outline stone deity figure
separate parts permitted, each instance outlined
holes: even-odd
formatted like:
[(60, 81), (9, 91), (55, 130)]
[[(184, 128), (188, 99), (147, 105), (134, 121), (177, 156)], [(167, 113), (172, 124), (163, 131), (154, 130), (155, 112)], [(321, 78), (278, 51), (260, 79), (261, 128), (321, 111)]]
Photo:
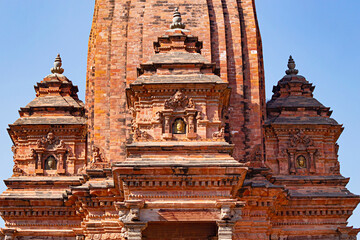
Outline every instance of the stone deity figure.
[(57, 166), (56, 168), (56, 160), (53, 156), (49, 156), (51, 157), (48, 157), (45, 163), (45, 169), (48, 170), (56, 170)]
[(306, 168), (306, 161), (305, 157), (301, 155), (301, 157), (300, 155), (297, 159), (297, 164), (299, 168)]
[(175, 120), (173, 128), (173, 133), (178, 134), (184, 134), (185, 132), (185, 124), (183, 120), (182, 119), (179, 119)]

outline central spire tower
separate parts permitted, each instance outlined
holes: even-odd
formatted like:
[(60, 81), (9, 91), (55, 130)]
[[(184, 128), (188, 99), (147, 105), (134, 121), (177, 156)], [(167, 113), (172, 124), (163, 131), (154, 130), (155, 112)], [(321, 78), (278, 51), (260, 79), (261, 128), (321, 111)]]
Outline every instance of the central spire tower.
[[(230, 106), (221, 113), (228, 119), (224, 130), (227, 141), (236, 145), (232, 155), (239, 162), (253, 161), (253, 155), (263, 156), (263, 134), (261, 128), (264, 119), (265, 107), (264, 80), (261, 43), (253, 0), (238, 1), (228, 0), (215, 0), (183, 1), (171, 0), (162, 2), (156, 1), (129, 1), (117, 0), (113, 1), (97, 0), (96, 4), (89, 44), (88, 66), (86, 100), (86, 107), (88, 111), (88, 143), (89, 157), (94, 146), (100, 149), (108, 162), (124, 161), (126, 156), (125, 143), (131, 141), (131, 113), (127, 110), (125, 89), (136, 80), (138, 73), (137, 69), (140, 64), (148, 61), (153, 54), (153, 42), (166, 31), (170, 24), (170, 29), (184, 29), (186, 23), (188, 29), (200, 37), (202, 44), (201, 54), (208, 63), (213, 63), (221, 79), (228, 84), (231, 89)], [(168, 17), (175, 10), (173, 21)], [(211, 121), (212, 116), (205, 116)], [(178, 8), (182, 13), (181, 17)]]

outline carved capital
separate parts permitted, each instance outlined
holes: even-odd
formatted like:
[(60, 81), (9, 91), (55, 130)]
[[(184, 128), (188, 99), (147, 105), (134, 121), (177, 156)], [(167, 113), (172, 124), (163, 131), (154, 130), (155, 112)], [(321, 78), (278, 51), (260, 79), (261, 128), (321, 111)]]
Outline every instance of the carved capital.
[(119, 202), (115, 204), (116, 209), (119, 211), (119, 220), (125, 223), (128, 222), (140, 222), (140, 209), (143, 208), (144, 204), (144, 201), (142, 200), (127, 200), (124, 202)]

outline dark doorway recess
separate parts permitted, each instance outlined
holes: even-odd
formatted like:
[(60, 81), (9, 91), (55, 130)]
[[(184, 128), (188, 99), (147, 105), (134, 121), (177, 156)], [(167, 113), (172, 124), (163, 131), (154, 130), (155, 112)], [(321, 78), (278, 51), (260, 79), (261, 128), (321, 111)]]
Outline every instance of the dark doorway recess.
[(217, 227), (216, 222), (149, 222), (147, 228), (143, 232), (143, 239), (148, 240), (211, 240), (216, 239)]

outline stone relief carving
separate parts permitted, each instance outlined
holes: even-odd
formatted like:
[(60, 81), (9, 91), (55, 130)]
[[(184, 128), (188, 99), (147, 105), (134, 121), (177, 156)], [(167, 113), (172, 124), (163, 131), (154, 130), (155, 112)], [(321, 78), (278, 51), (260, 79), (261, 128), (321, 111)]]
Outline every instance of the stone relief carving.
[(152, 118), (153, 122), (155, 122), (160, 123), (162, 119), (162, 115), (160, 111), (157, 111), (153, 119)]
[(14, 144), (11, 148), (11, 149), (13, 153), (13, 159), (16, 159), (17, 157), (17, 148)]
[(203, 120), (204, 119), (205, 121), (204, 115), (207, 116), (205, 114), (200, 111), (198, 111), (196, 116), (196, 120)]
[(131, 108), (130, 106), (129, 111), (133, 118), (134, 120), (136, 117), (136, 111), (132, 106)]
[(90, 162), (90, 169), (94, 169), (98, 167), (104, 163), (106, 162), (105, 158), (102, 152), (99, 147), (98, 147), (94, 145), (92, 147), (92, 158)]
[(60, 140), (51, 132), (49, 132), (46, 137), (42, 137), (44, 138), (38, 140), (37, 143), (37, 148), (44, 148), (48, 149), (53, 148), (65, 148), (65, 144), (64, 141)]
[(221, 139), (224, 138), (225, 132), (225, 128), (223, 127), (221, 127), (220, 130), (213, 133), (213, 138)]
[(19, 176), (24, 174), (25, 172), (20, 168), (19, 167), (17, 162), (15, 160), (15, 163), (13, 167), (13, 175), (15, 176)]
[(190, 98), (188, 98), (185, 94), (180, 91), (177, 91), (174, 96), (173, 96), (169, 99), (165, 101), (164, 108), (166, 109), (170, 109), (187, 108), (195, 108), (195, 105), (194, 101)]
[(119, 213), (119, 220), (122, 222), (127, 222), (140, 221), (140, 209), (136, 207), (134, 207), (127, 210), (120, 210)]
[(28, 153), (28, 157), (34, 160), (36, 159), (36, 153), (35, 149), (31, 149), (29, 155)]
[(13, 240), (16, 238), (12, 235), (6, 235), (4, 239), (5, 240)]
[(93, 163), (100, 162), (104, 162), (104, 160), (102, 152), (101, 152), (99, 147), (95, 146), (92, 147), (93, 156), (92, 161)]
[[(132, 115), (131, 125), (131, 129), (134, 135), (134, 138), (137, 140), (146, 140), (150, 138), (151, 136), (145, 131), (140, 130), (139, 126), (136, 119), (136, 114), (137, 116), (136, 110), (132, 107), (128, 109)], [(161, 112), (157, 112), (155, 118), (154, 116), (153, 121), (158, 122), (158, 123), (161, 122)]]
[(297, 134), (293, 135), (293, 136), (290, 141), (290, 145), (293, 147), (298, 147), (302, 145), (306, 147), (311, 146), (313, 146), (313, 142), (311, 138), (305, 134), (300, 129)]
[(127, 239), (128, 237), (128, 229), (126, 227), (122, 227), (120, 235), (121, 237)]
[(130, 221), (140, 221), (140, 209), (138, 208), (131, 208), (128, 215), (127, 219)]
[(123, 237), (121, 233), (104, 233), (102, 234), (88, 234), (85, 239), (88, 240), (105, 240), (118, 239), (122, 239)]
[(151, 136), (145, 131), (142, 131), (138, 128), (136, 128), (134, 132), (134, 136), (136, 140), (145, 140), (150, 139)]
[(221, 209), (221, 220), (228, 220), (232, 219), (233, 215), (232, 212), (232, 208), (231, 210), (230, 206), (223, 206)]

